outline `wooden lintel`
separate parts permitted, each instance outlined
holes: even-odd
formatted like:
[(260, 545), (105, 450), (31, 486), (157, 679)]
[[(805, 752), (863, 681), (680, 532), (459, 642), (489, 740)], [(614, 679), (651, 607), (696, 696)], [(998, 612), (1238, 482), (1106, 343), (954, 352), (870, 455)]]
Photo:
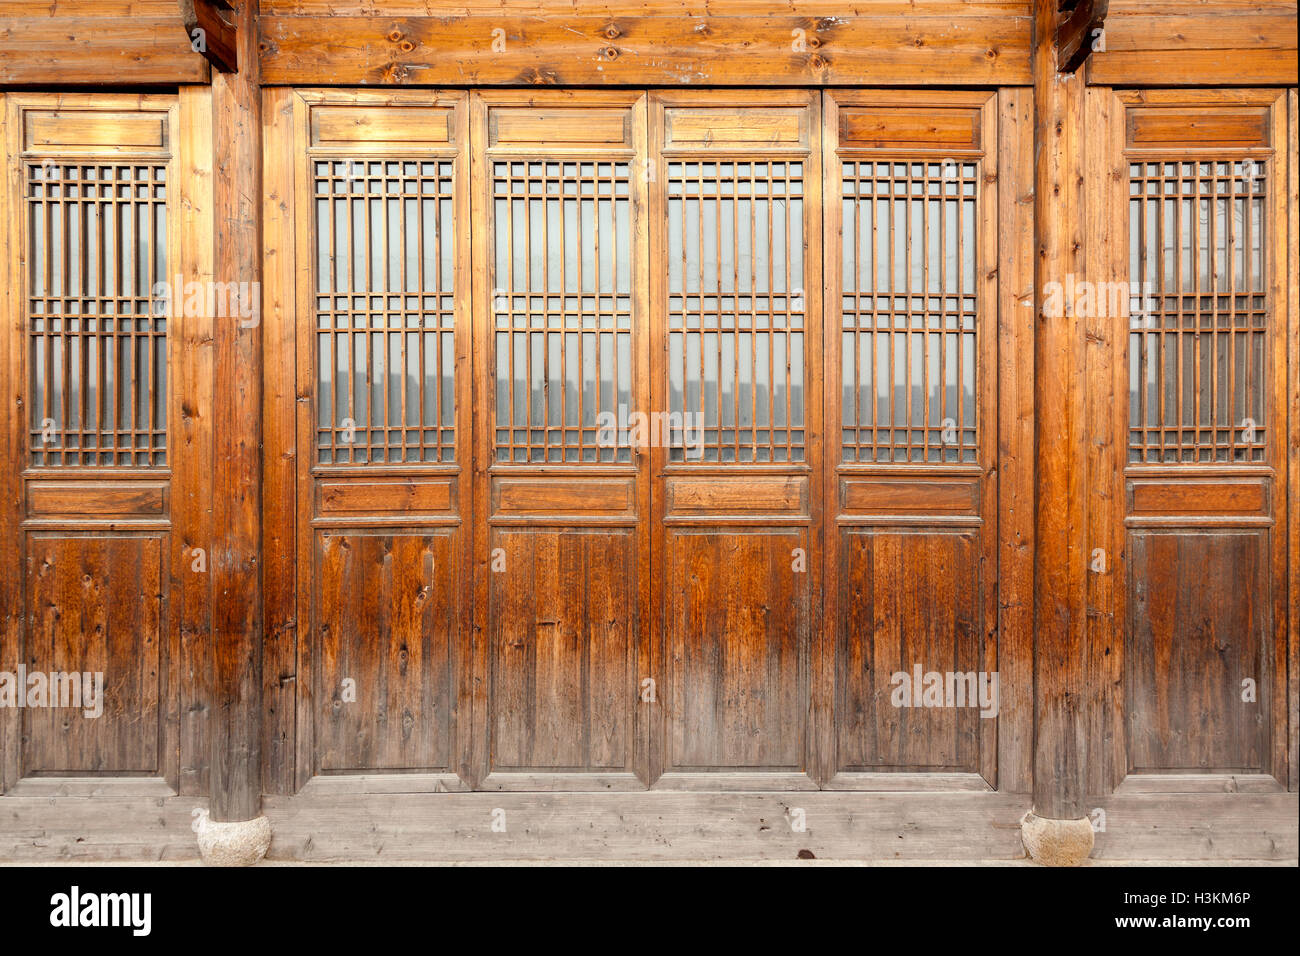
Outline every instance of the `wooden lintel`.
[(230, 0), (179, 0), (180, 8), (186, 31), (194, 49), (205, 57), (219, 72), (238, 73), (237, 29), (233, 17), (233, 8)]
[(1055, 33), (1055, 42), (1058, 52), (1058, 72), (1074, 73), (1093, 50), (1096, 31), (1101, 30), (1108, 10), (1109, 0), (1062, 0), (1058, 8), (1058, 20)]

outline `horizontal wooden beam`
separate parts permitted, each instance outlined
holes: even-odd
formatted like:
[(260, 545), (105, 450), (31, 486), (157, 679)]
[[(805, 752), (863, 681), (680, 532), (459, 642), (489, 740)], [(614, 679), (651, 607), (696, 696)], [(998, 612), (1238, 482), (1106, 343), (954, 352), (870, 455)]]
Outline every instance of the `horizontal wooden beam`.
[(122, 84), (151, 85), (208, 82), (209, 64), (193, 50), (184, 33), (180, 12), (173, 7), (171, 16), (0, 16), (0, 84), (53, 86)]
[(972, 14), (960, 17), (890, 16), (809, 18), (797, 16), (711, 17), (652, 16), (602, 17), (583, 16), (313, 17), (264, 15), (260, 21), (263, 85), (377, 84), (468, 85), (704, 85), (727, 86), (944, 84), (949, 85), (1027, 85), (1030, 81), (1030, 18), (1020, 16)]

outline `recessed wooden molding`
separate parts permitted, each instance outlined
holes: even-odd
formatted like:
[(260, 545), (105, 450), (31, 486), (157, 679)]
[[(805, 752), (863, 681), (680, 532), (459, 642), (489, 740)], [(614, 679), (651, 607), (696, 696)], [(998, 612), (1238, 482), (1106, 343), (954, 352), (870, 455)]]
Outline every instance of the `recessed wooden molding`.
[(24, 144), (26, 148), (39, 150), (45, 147), (98, 147), (160, 149), (166, 147), (168, 116), (163, 112), (128, 112), (93, 110), (27, 110), (24, 115)]
[(221, 72), (234, 73), (238, 71), (237, 32), (233, 17), (233, 6), (230, 0), (179, 0), (181, 14), (191, 45)]
[(404, 144), (408, 146), (443, 145), (452, 141), (452, 109), (439, 107), (404, 106), (317, 106), (311, 109), (311, 145)]
[(895, 107), (847, 107), (840, 110), (839, 134), (841, 147), (886, 148), (910, 148), (946, 150), (979, 150), (981, 138), (979, 109), (902, 109)]
[(1187, 109), (1135, 108), (1127, 111), (1127, 145), (1131, 148), (1160, 148), (1177, 147), (1236, 148), (1267, 147), (1269, 143), (1268, 108), (1247, 108), (1231, 109)]

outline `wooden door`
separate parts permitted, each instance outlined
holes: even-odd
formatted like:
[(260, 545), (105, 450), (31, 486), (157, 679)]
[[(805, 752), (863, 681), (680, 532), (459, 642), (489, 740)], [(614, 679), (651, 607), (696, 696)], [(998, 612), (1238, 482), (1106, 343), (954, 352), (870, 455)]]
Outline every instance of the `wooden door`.
[(651, 96), (651, 306), (653, 321), (653, 409), (667, 414), (669, 437), (652, 448), (654, 527), (654, 674), (658, 691), (657, 719), (652, 740), (652, 775), (661, 787), (754, 787), (788, 789), (813, 787), (811, 678), (821, 599), (821, 449), (822, 445), (820, 95), (806, 92), (749, 94), (664, 92)]
[(985, 790), (994, 784), (997, 705), (997, 292), (996, 110), (989, 93), (827, 92), (825, 175), (828, 211), (826, 261), (827, 333), (826, 604), (828, 646), (823, 678), (831, 716), (823, 740), (823, 779), (830, 788), (944, 787)]
[[(471, 778), (467, 756), (468, 710), (469, 518), (471, 511), (468, 108), (466, 94), (267, 91), (268, 195), (284, 228), (268, 232), (267, 253), (274, 270), (291, 269), (296, 307), (285, 310), (272, 300), (268, 370), (296, 376), (296, 440), (291, 444), (272, 426), (267, 442), (280, 456), (296, 448), (296, 507), (297, 619), (305, 623), (298, 647), (298, 784), (318, 775), (400, 773), (409, 789), (456, 788)], [(274, 503), (282, 485), (272, 477), (267, 500)], [(278, 575), (267, 607), (279, 599)]]
[(1094, 198), (1115, 230), (1114, 241), (1097, 259), (1098, 312), (1112, 325), (1117, 346), (1111, 384), (1116, 398), (1109, 428), (1117, 451), (1110, 499), (1115, 504), (1097, 517), (1114, 535), (1105, 545), (1121, 559), (1115, 597), (1118, 619), (1123, 622), (1122, 713), (1110, 783), (1145, 789), (1220, 789), (1211, 774), (1233, 774), (1250, 789), (1284, 789), (1288, 780), (1286, 686), (1286, 537), (1285, 492), (1287, 425), (1286, 193), (1296, 182), (1287, 149), (1286, 98), (1275, 91), (1149, 91), (1139, 94), (1090, 91), (1090, 119), (1101, 132), (1093, 146), (1094, 164), (1106, 170)]
[(649, 573), (649, 461), (637, 437), (635, 418), (649, 408), (649, 344), (646, 307), (645, 96), (639, 93), (526, 93), (474, 94), (474, 137), (476, 482), (480, 495), (476, 526), (475, 771), (486, 789), (612, 789), (644, 787), (646, 770), (640, 685), (647, 661)]
[(187, 311), (171, 288), (180, 263), (178, 99), (174, 96), (10, 94), (6, 98), (4, 222), (9, 223), (6, 268), (13, 319), (3, 327), (5, 393), (18, 399), (7, 418), (5, 485), (13, 489), (0, 528), (7, 567), (0, 600), (15, 630), (2, 635), (0, 709), (1, 788), (33, 775), (120, 774), (162, 778), (180, 790), (178, 715), (181, 656), (178, 621), (194, 619), (205, 574), (191, 572), (191, 546), (207, 548), (183, 500), (203, 487), (195, 473), (203, 467), (190, 446), (194, 429), (181, 424), (180, 385), (200, 357), (182, 358), (181, 344), (206, 318)]

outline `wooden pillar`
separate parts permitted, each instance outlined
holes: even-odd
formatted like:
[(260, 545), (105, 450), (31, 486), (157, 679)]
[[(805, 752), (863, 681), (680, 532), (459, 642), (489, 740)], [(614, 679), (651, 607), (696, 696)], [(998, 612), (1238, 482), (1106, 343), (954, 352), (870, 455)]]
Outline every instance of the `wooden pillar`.
[(1067, 303), (1062, 315), (1046, 313), (1048, 283), (1060, 283), (1069, 290), (1068, 276), (1080, 277), (1084, 271), (1084, 73), (1059, 74), (1054, 40), (1058, 0), (1035, 0), (1034, 53), (1035, 139), (1035, 363), (1036, 491), (1034, 586), (1035, 673), (1034, 814), (1053, 820), (1075, 820), (1087, 816), (1086, 791), (1088, 742), (1087, 583), (1089, 552), (1087, 536), (1086, 324)]
[(242, 316), (238, 308), (213, 316), (215, 409), (212, 582), (213, 586), (213, 666), (211, 784), (211, 819), (220, 822), (252, 820), (260, 814), (261, 773), (260, 688), (262, 613), (259, 548), (261, 536), (261, 429), (262, 351), (260, 318), (261, 226), (261, 170), (259, 66), (256, 39), (256, 0), (238, 0), (235, 7), (239, 72), (212, 72), (214, 175), (214, 280), (249, 290), (252, 317)]

